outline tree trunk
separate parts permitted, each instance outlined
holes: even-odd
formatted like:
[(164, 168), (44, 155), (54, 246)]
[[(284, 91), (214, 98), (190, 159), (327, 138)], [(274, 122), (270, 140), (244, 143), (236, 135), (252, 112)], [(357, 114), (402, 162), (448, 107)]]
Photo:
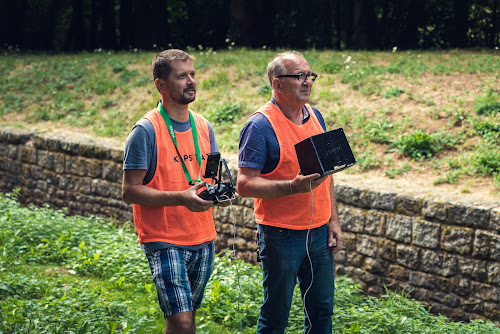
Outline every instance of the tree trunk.
[(83, 23), (83, 0), (73, 0), (72, 5), (72, 10), (69, 28), (67, 32), (65, 45), (64, 49), (67, 51), (80, 51), (84, 49), (85, 43), (85, 37)]

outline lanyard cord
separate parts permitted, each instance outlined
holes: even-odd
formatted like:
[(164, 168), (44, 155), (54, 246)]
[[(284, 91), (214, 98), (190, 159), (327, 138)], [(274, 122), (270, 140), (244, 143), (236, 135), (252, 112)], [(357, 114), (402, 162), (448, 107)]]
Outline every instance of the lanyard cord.
[(194, 145), (197, 159), (199, 167), (199, 172), (198, 179), (193, 181), (190, 176), (189, 172), (182, 156), (179, 151), (175, 133), (172, 123), (160, 100), (157, 107), (166, 124), (180, 160), (182, 165), (183, 170), (189, 185), (194, 185), (194, 182), (201, 182), (201, 155), (199, 147), (197, 132), (196, 127), (194, 120), (190, 111), (188, 111), (192, 130)]

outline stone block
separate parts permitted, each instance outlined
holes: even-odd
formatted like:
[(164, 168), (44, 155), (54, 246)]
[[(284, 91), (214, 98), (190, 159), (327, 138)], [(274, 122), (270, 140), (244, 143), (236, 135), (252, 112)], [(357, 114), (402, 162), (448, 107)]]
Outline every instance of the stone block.
[(243, 198), (244, 197), (239, 197), (234, 200), (234, 205), (245, 206), (243, 207), (251, 208), (253, 211), (254, 205), (254, 199), (252, 198), (247, 197)]
[(366, 217), (363, 211), (359, 209), (350, 207), (342, 207), (338, 209), (339, 219), (341, 226), (343, 231), (350, 232), (359, 233), (363, 231), (365, 221)]
[(430, 250), (423, 249), (421, 256), (421, 261), (420, 270), (425, 272), (442, 276), (447, 277), (451, 277), (456, 275), (459, 270), (458, 265), (458, 261), (457, 257), (441, 252), (437, 252)]
[(31, 171), (31, 167), (32, 165), (24, 163), (21, 163), (20, 161), (7, 158), (3, 161), (4, 171), (8, 173), (8, 174), (17, 175), (21, 174), (23, 177), (26, 177), (26, 174), (22, 174), (24, 172), (23, 171), (27, 170)]
[(434, 276), (432, 275), (427, 274), (419, 272), (414, 271), (410, 273), (409, 278), (409, 283), (414, 286), (431, 290), (435, 290), (436, 286), (436, 281)]
[(405, 268), (401, 266), (397, 265), (389, 265), (388, 271), (388, 275), (387, 276), (396, 280), (405, 282), (409, 280), (410, 274), (410, 272)]
[(43, 168), (37, 165), (31, 165), (30, 168), (30, 175), (32, 179), (37, 180), (43, 179), (44, 175), (44, 171)]
[(440, 224), (429, 222), (418, 218), (414, 219), (412, 227), (413, 235), (413, 244), (422, 247), (432, 249), (437, 249), (439, 245), (440, 235)]
[(412, 236), (412, 218), (405, 216), (394, 214), (387, 217), (385, 236), (393, 240), (406, 243), (410, 243)]
[(490, 255), (495, 246), (492, 243), (494, 235), (493, 233), (482, 230), (475, 230), (475, 236), (473, 244), (473, 254), (472, 254), (475, 258), (486, 259), (486, 260), (490, 258)]
[(446, 202), (439, 201), (432, 199), (428, 199), (423, 202), (422, 213), (425, 218), (434, 219), (441, 221), (442, 221), (446, 220), (447, 216), (447, 209), (448, 203)]
[(256, 245), (255, 236), (256, 229), (252, 229), (244, 227), (238, 227), (237, 225), (236, 231), (236, 235), (237, 237), (241, 237), (248, 241), (248, 242)]
[(465, 312), (482, 314), (484, 311), (484, 300), (483, 302), (480, 298), (474, 297), (470, 297), (468, 298), (463, 300), (462, 305), (462, 307)]
[(53, 171), (57, 172), (57, 173), (61, 174), (65, 172), (65, 166), (66, 156), (64, 155), (65, 154), (52, 152), (51, 154), (53, 158), (53, 163), (52, 168), (53, 166)]
[(500, 236), (499, 234), (495, 234), (492, 236), (491, 249), (490, 258), (491, 260), (496, 262), (500, 262)]
[(369, 211), (371, 212), (367, 212), (365, 216), (366, 218), (363, 231), (364, 233), (376, 236), (381, 235), (384, 224), (387, 216), (376, 211)]
[(93, 143), (79, 142), (77, 155), (88, 158), (95, 158), (95, 153), (94, 146), (95, 148), (95, 143)]
[(362, 255), (358, 253), (354, 252), (355, 253), (349, 253), (348, 251), (347, 256), (347, 262), (353, 266), (357, 268), (361, 268), (363, 266), (364, 260), (365, 257)]
[(65, 173), (74, 175), (79, 176), (87, 176), (88, 174), (86, 159), (78, 156), (65, 155)]
[(110, 148), (109, 150), (109, 154), (110, 160), (115, 162), (118, 163), (122, 163), (123, 161), (123, 153), (124, 153), (122, 149), (116, 149)]
[(112, 186), (111, 186), (110, 182), (105, 181), (98, 179), (92, 179), (91, 182), (91, 193), (92, 193), (98, 196), (105, 197), (109, 197), (110, 195), (111, 190)]
[(360, 206), (359, 200), (361, 192), (361, 190), (357, 188), (346, 185), (335, 184), (335, 190), (336, 200), (338, 203), (342, 203), (355, 206)]
[(343, 234), (344, 238), (343, 242), (344, 246), (344, 249), (349, 252), (353, 252), (356, 251), (357, 237), (357, 235), (353, 233), (345, 232)]
[(28, 146), (19, 146), (18, 151), (18, 159), (22, 162), (26, 163), (35, 164), (37, 163), (37, 150), (32, 147)]
[(378, 239), (371, 237), (363, 235), (360, 235), (356, 244), (356, 250), (360, 253), (367, 256), (374, 257), (377, 255), (378, 247)]
[(77, 183), (77, 187), (76, 191), (77, 191), (80, 193), (85, 194), (87, 195), (92, 194), (92, 179), (84, 177), (85, 178), (79, 178)]
[(50, 170), (54, 170), (54, 161), (53, 163), (54, 158), (50, 151), (40, 150), (38, 152), (38, 162), (37, 164), (41, 167)]
[(397, 245), (397, 263), (407, 268), (413, 269), (417, 269), (419, 267), (420, 253), (419, 248), (411, 246), (401, 245)]
[(448, 223), (456, 225), (484, 229), (488, 229), (489, 223), (489, 211), (492, 209), (488, 207), (470, 206), (465, 204), (459, 203), (449, 203), (449, 214)]
[(66, 138), (65, 140), (60, 141), (60, 148), (61, 152), (66, 153), (73, 156), (78, 156), (79, 152), (80, 143), (76, 141), (70, 141), (70, 138)]
[(467, 257), (458, 257), (459, 274), (461, 277), (470, 278), (476, 281), (481, 282), (486, 282), (488, 277), (487, 270), (487, 261), (474, 259)]
[(496, 232), (499, 233), (500, 233), (500, 205), (499, 207), (493, 208), (490, 212), (490, 221), (489, 225), (491, 230)]
[(365, 261), (365, 266), (366, 270), (375, 275), (385, 277), (387, 274), (390, 263), (387, 261), (381, 258), (366, 258)]
[(338, 252), (334, 255), (334, 262), (336, 265), (339, 264), (345, 264), (347, 259), (346, 252), (345, 250), (342, 250)]
[(113, 182), (122, 182), (123, 170), (123, 164), (109, 161), (103, 161), (102, 164), (102, 176), (105, 180)]
[(9, 150), (9, 146), (11, 145), (7, 145), (3, 144), (4, 145), (0, 145), (0, 157), (2, 157), (2, 159), (8, 156)]
[(443, 300), (443, 304), (451, 308), (458, 308), (461, 304), (461, 299), (455, 295), (453, 294), (449, 294), (445, 295)]
[(229, 207), (222, 207), (216, 206), (214, 207), (213, 208), (213, 216), (214, 220), (220, 222), (224, 224), (228, 223), (229, 215), (232, 213), (230, 212), (231, 208)]
[(497, 303), (500, 303), (500, 288), (490, 285), (490, 284), (474, 282), (473, 280), (472, 285), (472, 295), (479, 298), (484, 301), (489, 301)]
[(396, 197), (395, 204), (396, 206), (395, 211), (400, 214), (411, 216), (421, 216), (423, 204), (423, 200), (419, 198), (416, 198), (412, 196), (404, 194), (398, 194)]
[(441, 239), (441, 248), (447, 251), (461, 254), (462, 255), (471, 254), (474, 233), (474, 229), (464, 227), (442, 226)]
[(497, 327), (499, 327), (500, 325), (498, 322), (500, 321), (500, 309), (498, 303), (485, 303), (484, 306), (484, 311), (483, 315), (489, 319), (489, 320), (494, 322)]
[(12, 145), (8, 144), (10, 145), (7, 145), (7, 157), (14, 160), (18, 160), (19, 152), (18, 146)]
[(500, 286), (500, 263), (496, 262), (492, 262), (487, 264), (487, 269), (488, 277), (487, 282), (491, 284), (496, 286)]
[(360, 194), (359, 200), (363, 205), (364, 208), (379, 209), (377, 210), (391, 211), (391, 212), (395, 211), (396, 203), (396, 193), (391, 192), (379, 191), (367, 190), (363, 190)]
[(455, 277), (450, 279), (450, 289), (456, 294), (463, 297), (469, 296), (471, 292), (471, 280), (466, 278), (459, 277)]
[(29, 130), (17, 128), (9, 127), (2, 127), (0, 130), (0, 139), (2, 142), (6, 142), (10, 144), (19, 145), (23, 145), (28, 142), (32, 138), (33, 132)]
[(385, 240), (380, 240), (379, 245), (379, 252), (378, 256), (390, 262), (396, 262), (397, 255), (396, 250), (396, 242), (389, 240), (383, 239)]
[(101, 161), (93, 159), (85, 159), (86, 166), (85, 168), (88, 172), (87, 176), (94, 178), (101, 178), (102, 176), (102, 165)]

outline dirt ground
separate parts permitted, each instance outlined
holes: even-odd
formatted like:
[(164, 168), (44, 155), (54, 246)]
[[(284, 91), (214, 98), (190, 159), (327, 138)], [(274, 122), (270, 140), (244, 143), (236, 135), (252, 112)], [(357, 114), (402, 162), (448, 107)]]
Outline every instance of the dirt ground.
[[(349, 85), (336, 81), (328, 89), (340, 97), (336, 102), (310, 101), (323, 112), (340, 106), (362, 112), (369, 118), (387, 117), (388, 121), (396, 124), (404, 119), (412, 130), (424, 128), (428, 134), (445, 128), (453, 132), (465, 131), (471, 125), (458, 121), (450, 127), (450, 123), (454, 118), (449, 114), (461, 110), (472, 110), (474, 100), (484, 92), (484, 88), (491, 85), (492, 76), (484, 73), (453, 73), (448, 75), (426, 74), (417, 79), (406, 79), (401, 74), (388, 76), (384, 81), (384, 87), (397, 87), (405, 91), (399, 97), (387, 99), (380, 94), (362, 95), (359, 90), (353, 90)], [(433, 185), (437, 179), (445, 175), (445, 168), (431, 167), (428, 162), (412, 161), (394, 152), (388, 154), (386, 145), (373, 144), (376, 156), (382, 160), (389, 155), (393, 165), (362, 171), (358, 165), (340, 173), (336, 177), (343, 177), (367, 184), (377, 184), (386, 183), (400, 189), (417, 186), (439, 193), (456, 194), (464, 198), (500, 199), (500, 188), (494, 185), (492, 178), (473, 176), (462, 176), (453, 184)], [(94, 137), (90, 129), (76, 129), (66, 125), (44, 122), (25, 124), (22, 113), (9, 113), (0, 120), (0, 124), (21, 124), (25, 127), (42, 131), (49, 131), (71, 135), (79, 134), (90, 137)], [(411, 164), (411, 169), (390, 179), (385, 173), (390, 168), (400, 168), (405, 164)], [(438, 156), (434, 165), (439, 165), (439, 161), (454, 154), (454, 152), (445, 152), (442, 156)], [(119, 147), (123, 147), (123, 140), (110, 140), (99, 138)], [(474, 145), (474, 139), (470, 139), (463, 145)], [(326, 88), (319, 83), (314, 89), (320, 90)], [(379, 111), (383, 108), (390, 111), (384, 114)], [(143, 96), (151, 93), (144, 92), (134, 96)], [(237, 156), (233, 151), (230, 156)], [(441, 166), (447, 166), (444, 162)]]

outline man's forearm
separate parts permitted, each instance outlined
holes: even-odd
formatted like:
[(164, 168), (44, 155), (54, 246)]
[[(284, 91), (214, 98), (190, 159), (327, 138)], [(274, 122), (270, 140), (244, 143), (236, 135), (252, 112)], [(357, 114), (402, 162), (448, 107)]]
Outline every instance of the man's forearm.
[(294, 194), (291, 184), (291, 180), (271, 180), (265, 179), (261, 177), (255, 176), (256, 177), (247, 178), (242, 182), (238, 182), (238, 191), (239, 195), (243, 197), (266, 198), (275, 198)]
[(141, 185), (136, 185), (129, 188), (124, 191), (123, 199), (128, 203), (132, 203), (147, 206), (170, 206), (183, 205), (184, 201), (184, 195), (182, 191), (162, 191), (145, 186)]

